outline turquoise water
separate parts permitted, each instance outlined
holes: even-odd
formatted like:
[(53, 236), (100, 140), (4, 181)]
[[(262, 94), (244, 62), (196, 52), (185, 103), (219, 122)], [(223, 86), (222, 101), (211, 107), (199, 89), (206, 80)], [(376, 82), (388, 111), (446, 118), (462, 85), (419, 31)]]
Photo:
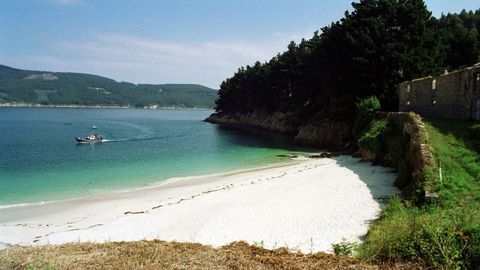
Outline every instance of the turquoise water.
[[(286, 160), (276, 156), (294, 151), (308, 151), (290, 145), (291, 139), (285, 136), (247, 132), (202, 122), (212, 111), (119, 109), (13, 108), (0, 108), (0, 205), (31, 203), (77, 197), (107, 190), (126, 189), (148, 185), (173, 177), (199, 175), (252, 167)], [(74, 137), (88, 135), (93, 124), (98, 127), (98, 132), (103, 134), (107, 141), (102, 143), (78, 145), (74, 143)]]

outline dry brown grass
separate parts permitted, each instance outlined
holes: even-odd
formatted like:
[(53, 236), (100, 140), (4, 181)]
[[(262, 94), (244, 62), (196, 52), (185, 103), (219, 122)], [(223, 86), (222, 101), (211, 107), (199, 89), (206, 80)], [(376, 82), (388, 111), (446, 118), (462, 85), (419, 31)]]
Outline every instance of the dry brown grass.
[(351, 258), (340, 257), (327, 253), (304, 254), (289, 251), (283, 248), (274, 250), (268, 250), (250, 245), (244, 242), (235, 242), (217, 249), (202, 244), (168, 242), (156, 240), (152, 241), (122, 242), (113, 242), (101, 244), (85, 243), (78, 243), (53, 246), (31, 247), (17, 247), (0, 251), (0, 269), (141, 269), (421, 269), (417, 265), (376, 266), (366, 264)]

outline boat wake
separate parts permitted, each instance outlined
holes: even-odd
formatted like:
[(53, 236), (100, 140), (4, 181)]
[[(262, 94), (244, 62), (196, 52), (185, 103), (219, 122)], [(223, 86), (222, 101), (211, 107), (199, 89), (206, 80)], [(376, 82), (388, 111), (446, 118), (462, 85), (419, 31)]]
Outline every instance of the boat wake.
[(179, 134), (181, 135), (171, 136), (144, 136), (133, 138), (129, 138), (109, 139), (104, 139), (100, 142), (105, 143), (112, 143), (127, 142), (142, 141), (159, 140), (164, 139), (168, 139), (174, 137), (184, 137), (188, 135), (189, 134)]

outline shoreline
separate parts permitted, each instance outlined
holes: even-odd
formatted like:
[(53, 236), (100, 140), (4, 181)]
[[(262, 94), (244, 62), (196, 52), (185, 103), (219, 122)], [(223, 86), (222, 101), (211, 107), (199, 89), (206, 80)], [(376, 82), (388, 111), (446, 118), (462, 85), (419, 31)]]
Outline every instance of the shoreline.
[[(160, 188), (165, 185), (175, 185), (176, 182), (181, 182), (180, 186), (189, 185), (194, 185), (196, 180), (212, 180), (221, 177), (244, 173), (254, 172), (267, 169), (278, 168), (300, 163), (302, 158), (293, 158), (288, 161), (277, 162), (261, 166), (244, 168), (227, 171), (211, 173), (209, 174), (173, 177), (143, 185), (123, 189), (103, 190), (97, 193), (87, 194), (68, 199), (55, 199), (36, 202), (29, 202), (9, 204), (0, 204), (0, 212), (5, 209), (10, 209), (12, 208), (17, 209), (25, 207), (32, 207), (53, 204), (62, 204), (72, 202), (79, 202), (99, 199), (100, 198), (111, 198), (123, 194), (131, 194), (135, 192), (140, 192)], [(1, 214), (0, 216), (0, 223), (3, 222)]]
[(213, 110), (213, 108), (191, 107), (162, 106), (155, 105), (140, 107), (131, 106), (115, 105), (84, 105), (62, 104), (51, 104), (47, 105), (43, 104), (16, 103), (0, 103), (0, 108), (77, 108), (100, 109), (140, 109), (163, 110)]
[(333, 158), (308, 159), (244, 170), (210, 175), (171, 179), (154, 186), (124, 191), (117, 191), (92, 197), (34, 205), (0, 209), (0, 241), (4, 246), (57, 244), (76, 242), (132, 241), (146, 239), (157, 239), (169, 241), (194, 242), (215, 246), (219, 246), (240, 240), (270, 248), (286, 247), (304, 252), (331, 251), (331, 244), (345, 240), (358, 242), (367, 233), (369, 221), (377, 218), (383, 206), (384, 198), (400, 191), (393, 186), (395, 175), (390, 168), (374, 166), (352, 157), (341, 156)]

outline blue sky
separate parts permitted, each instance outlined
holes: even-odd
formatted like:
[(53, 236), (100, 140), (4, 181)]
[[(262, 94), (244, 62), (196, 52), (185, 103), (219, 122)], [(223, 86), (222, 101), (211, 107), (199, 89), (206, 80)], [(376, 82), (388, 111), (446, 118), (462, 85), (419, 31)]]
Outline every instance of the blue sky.
[[(217, 89), (221, 81), (230, 76), (241, 66), (253, 63), (257, 60), (264, 61), (283, 51), (290, 40), (299, 41), (302, 37), (310, 38), (314, 31), (342, 17), (346, 9), (350, 9), (351, 0), (230, 0), (139, 0), (135, 1), (121, 0), (0, 0), (0, 63), (23, 69), (82, 72), (106, 76), (117, 80), (138, 83), (198, 83)], [(463, 8), (470, 10), (480, 8), (480, 0), (429, 0), (425, 2), (435, 17), (448, 12), (460, 12)]]

